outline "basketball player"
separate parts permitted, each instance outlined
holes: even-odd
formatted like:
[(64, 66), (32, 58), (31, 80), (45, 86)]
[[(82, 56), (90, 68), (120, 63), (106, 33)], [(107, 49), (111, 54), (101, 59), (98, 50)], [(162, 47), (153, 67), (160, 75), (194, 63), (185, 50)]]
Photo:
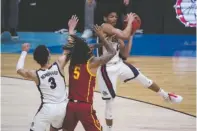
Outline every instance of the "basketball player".
[[(137, 15), (132, 13), (128, 14), (128, 22), (127, 27), (123, 30), (118, 29), (113, 26), (115, 26), (117, 21), (117, 17), (118, 17), (116, 12), (112, 10), (110, 10), (105, 14), (104, 19), (105, 23), (102, 24), (102, 28), (105, 34), (107, 39), (111, 39), (114, 48), (116, 51), (116, 55), (106, 64), (101, 66), (97, 71), (98, 86), (102, 95), (102, 99), (105, 100), (106, 105), (105, 109), (105, 113), (106, 125), (107, 131), (112, 131), (113, 119), (112, 108), (113, 110), (113, 102), (116, 95), (116, 85), (118, 77), (121, 81), (126, 82), (134, 79), (138, 81), (146, 88), (150, 89), (155, 92), (156, 92), (166, 100), (167, 100), (174, 103), (179, 103), (181, 102), (183, 98), (181, 96), (166, 92), (162, 89), (155, 83), (151, 80), (145, 76), (137, 69), (132, 65), (124, 61), (122, 58), (123, 57), (125, 59), (129, 56), (132, 44), (132, 40), (133, 36), (129, 35), (131, 34), (132, 24), (133, 21)], [(106, 51), (105, 47), (101, 47), (98, 54), (105, 55)], [(123, 40), (129, 40), (128, 44), (126, 45), (125, 45)], [(117, 39), (113, 39), (109, 38), (112, 36), (115, 35)], [(121, 54), (122, 57), (120, 57)]]
[(37, 46), (33, 54), (33, 57), (36, 62), (40, 65), (40, 69), (38, 70), (29, 70), (24, 68), (25, 59), (28, 52), (30, 48), (30, 44), (26, 43), (22, 45), (22, 52), (16, 66), (16, 70), (18, 74), (27, 79), (34, 81), (36, 84), (41, 96), (41, 105), (36, 114), (32, 123), (30, 131), (45, 131), (49, 124), (51, 125), (50, 131), (58, 131), (58, 129), (62, 128), (63, 121), (66, 113), (66, 108), (68, 101), (67, 96), (65, 79), (63, 73), (64, 75), (64, 68), (67, 62), (68, 57), (67, 56), (68, 52), (65, 51), (63, 55), (59, 56), (57, 60), (52, 64), (49, 63), (50, 57), (50, 53), (46, 46), (45, 45), (41, 45)]
[(101, 65), (105, 64), (106, 63), (113, 57), (114, 57), (116, 51), (113, 48), (109, 43), (104, 37), (101, 27), (97, 26), (95, 26), (94, 30), (95, 32), (102, 42), (106, 49), (106, 53), (100, 57), (94, 57), (92, 52), (87, 43), (82, 39), (74, 35), (70, 35), (74, 40), (73, 44), (74, 44), (73, 50), (71, 54), (71, 57), (69, 69), (69, 102), (67, 108), (67, 113), (64, 122), (63, 129), (66, 131), (74, 131), (75, 128), (79, 120), (81, 122), (83, 126), (86, 131), (100, 131), (103, 129), (102, 128), (99, 121), (96, 116), (96, 112), (93, 108), (93, 95), (95, 86), (96, 72), (97, 68)]

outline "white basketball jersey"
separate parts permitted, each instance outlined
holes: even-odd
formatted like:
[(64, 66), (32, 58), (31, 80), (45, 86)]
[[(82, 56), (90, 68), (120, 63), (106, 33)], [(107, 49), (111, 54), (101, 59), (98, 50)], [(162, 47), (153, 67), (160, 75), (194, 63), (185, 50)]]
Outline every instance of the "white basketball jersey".
[(57, 63), (55, 62), (52, 66), (47, 69), (41, 69), (37, 71), (37, 73), (39, 81), (38, 89), (41, 95), (41, 98), (42, 102), (47, 103), (58, 103), (62, 102), (67, 99), (66, 85), (64, 77), (61, 73), (59, 69), (59, 67)]
[[(119, 55), (120, 54), (119, 43), (120, 42), (116, 41), (115, 42), (111, 42), (109, 43), (113, 45), (112, 46), (116, 51), (116, 55), (106, 64), (118, 62), (122, 60)], [(107, 53), (107, 51), (105, 47), (103, 45), (101, 53), (103, 54), (103, 55)], [(98, 43), (98, 38), (97, 41)], [(101, 55), (101, 54), (100, 53), (100, 55)]]

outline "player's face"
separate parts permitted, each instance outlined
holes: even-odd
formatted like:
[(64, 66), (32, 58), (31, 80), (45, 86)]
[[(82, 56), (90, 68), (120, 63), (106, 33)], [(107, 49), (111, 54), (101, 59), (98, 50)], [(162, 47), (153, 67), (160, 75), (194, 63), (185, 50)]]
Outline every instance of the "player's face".
[(111, 13), (110, 13), (106, 19), (106, 22), (114, 26), (116, 25), (118, 17), (117, 13), (113, 12)]

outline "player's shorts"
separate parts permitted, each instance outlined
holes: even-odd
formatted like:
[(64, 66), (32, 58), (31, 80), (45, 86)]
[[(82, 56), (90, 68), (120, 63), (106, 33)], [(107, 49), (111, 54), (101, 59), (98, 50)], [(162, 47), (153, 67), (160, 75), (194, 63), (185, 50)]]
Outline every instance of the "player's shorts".
[(63, 124), (63, 121), (65, 117), (66, 113), (66, 109), (68, 102), (68, 100), (67, 100), (63, 102), (58, 104), (46, 104), (48, 103), (41, 104), (41, 105), (38, 111), (35, 116), (31, 126), (30, 131), (45, 131), (49, 125), (56, 129), (61, 129)]
[(122, 82), (126, 82), (130, 80), (134, 79), (139, 75), (139, 71), (132, 65), (128, 63), (121, 61), (118, 62), (113, 64), (107, 64), (99, 67), (97, 71), (97, 80), (100, 92), (101, 92), (102, 96), (103, 99), (106, 100), (113, 98), (115, 98), (116, 94), (117, 79), (119, 78)]
[(74, 131), (75, 127), (76, 127), (78, 122), (80, 121), (85, 129), (85, 131), (102, 131), (102, 128), (98, 119), (97, 120), (96, 112), (97, 111), (93, 110), (92, 104), (83, 102), (77, 102), (71, 101), (68, 103), (67, 110), (67, 111), (63, 126), (63, 129), (65, 129), (69, 131)]

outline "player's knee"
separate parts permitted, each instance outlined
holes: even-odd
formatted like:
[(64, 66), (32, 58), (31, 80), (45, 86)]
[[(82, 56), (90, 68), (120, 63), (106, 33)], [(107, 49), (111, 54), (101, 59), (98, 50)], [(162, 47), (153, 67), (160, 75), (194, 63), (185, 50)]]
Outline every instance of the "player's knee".
[(146, 88), (150, 87), (153, 83), (153, 81), (145, 76), (141, 73), (138, 73), (140, 74), (136, 77), (136, 81), (137, 80)]

